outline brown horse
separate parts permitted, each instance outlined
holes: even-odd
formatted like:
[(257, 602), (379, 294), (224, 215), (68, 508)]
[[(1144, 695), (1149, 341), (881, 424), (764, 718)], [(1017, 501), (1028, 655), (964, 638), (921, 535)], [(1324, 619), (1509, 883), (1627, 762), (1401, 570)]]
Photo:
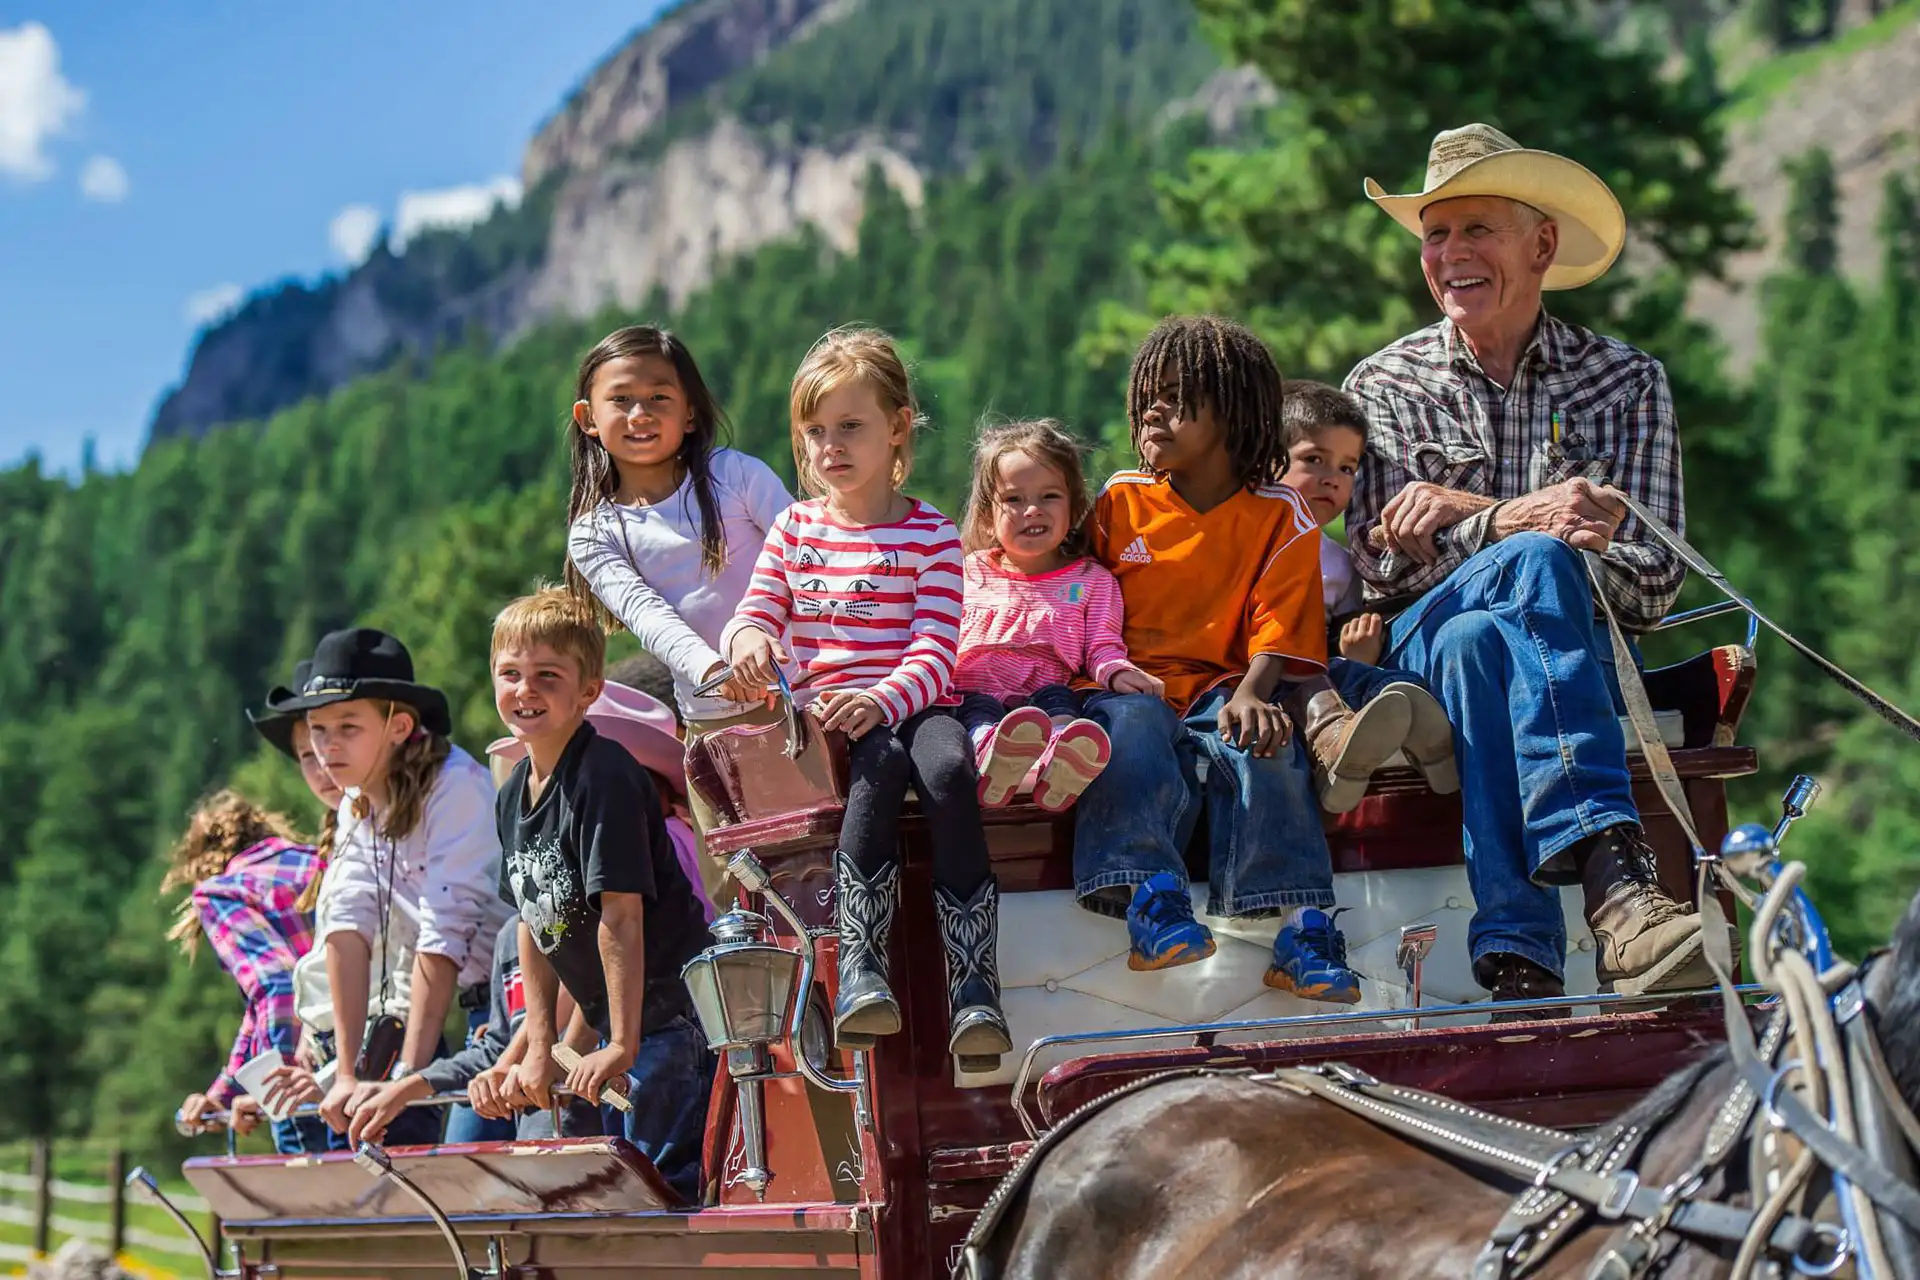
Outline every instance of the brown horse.
[[(1486, 1241), (1522, 1186), (1496, 1183), (1327, 1102), (1232, 1075), (1202, 1075), (1148, 1085), (1112, 1102), (1043, 1153), (982, 1247), (977, 1275), (998, 1280), (1172, 1280), (1176, 1277), (1261, 1280), (1469, 1276)], [(1735, 1086), (1735, 1070), (1724, 1047), (1671, 1076), (1628, 1114), (1657, 1128), (1635, 1163), (1642, 1185), (1658, 1188), (1679, 1177), (1699, 1155), (1710, 1120)], [(1869, 966), (1864, 980), (1867, 1008), (1901, 1096), (1910, 1109), (1920, 1103), (1920, 897), (1915, 897), (1895, 935), (1893, 949)], [(1623, 1224), (1593, 1220), (1529, 1275), (1583, 1278)], [(1735, 1250), (1689, 1242), (1678, 1250), (1663, 1278), (1728, 1276)], [(1736, 1155), (1702, 1189), (1712, 1199), (1751, 1208), (1745, 1159)], [(1915, 1239), (1896, 1228), (1887, 1234), (1896, 1275), (1917, 1275)], [(1881, 1157), (1910, 1183), (1913, 1168), (1897, 1148)]]

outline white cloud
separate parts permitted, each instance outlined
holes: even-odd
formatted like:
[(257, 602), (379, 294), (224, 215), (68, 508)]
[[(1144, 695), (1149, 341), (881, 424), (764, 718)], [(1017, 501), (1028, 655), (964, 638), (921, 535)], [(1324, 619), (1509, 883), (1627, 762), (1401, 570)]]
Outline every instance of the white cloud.
[(85, 200), (103, 203), (118, 203), (126, 198), (130, 190), (130, 182), (124, 167), (115, 159), (105, 156), (93, 156), (83, 167), (80, 177), (80, 188)]
[(195, 293), (188, 298), (185, 305), (185, 316), (195, 327), (204, 327), (225, 318), (243, 300), (244, 292), (240, 286), (230, 283), (223, 283)]
[(375, 208), (361, 203), (344, 207), (329, 223), (329, 242), (335, 253), (350, 266), (357, 266), (367, 258), (377, 241), (381, 226), (381, 216)]
[(485, 220), (499, 204), (517, 208), (523, 193), (520, 181), (512, 176), (499, 176), (483, 184), (471, 184), (438, 190), (402, 193), (398, 202), (393, 239), (396, 249), (401, 249), (420, 231), (436, 228), (464, 229)]
[(54, 166), (44, 147), (49, 140), (65, 132), (85, 105), (85, 94), (66, 80), (59, 70), (59, 49), (46, 26), (30, 21), (16, 28), (0, 29), (0, 175), (36, 182), (51, 176)]

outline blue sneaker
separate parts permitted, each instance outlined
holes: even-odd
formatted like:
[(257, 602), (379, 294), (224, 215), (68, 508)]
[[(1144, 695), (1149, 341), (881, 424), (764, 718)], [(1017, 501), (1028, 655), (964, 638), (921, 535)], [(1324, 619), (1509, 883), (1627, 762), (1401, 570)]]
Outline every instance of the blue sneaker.
[(1306, 998), (1331, 1003), (1356, 1004), (1361, 998), (1358, 976), (1346, 965), (1346, 944), (1343, 936), (1334, 926), (1332, 918), (1318, 909), (1309, 908), (1302, 913), (1298, 922), (1281, 928), (1275, 938), (1273, 963), (1265, 976), (1265, 985)]
[(1129, 968), (1136, 971), (1154, 971), (1198, 961), (1213, 955), (1217, 947), (1210, 931), (1195, 919), (1188, 890), (1172, 873), (1157, 873), (1137, 888), (1127, 913), (1130, 941)]

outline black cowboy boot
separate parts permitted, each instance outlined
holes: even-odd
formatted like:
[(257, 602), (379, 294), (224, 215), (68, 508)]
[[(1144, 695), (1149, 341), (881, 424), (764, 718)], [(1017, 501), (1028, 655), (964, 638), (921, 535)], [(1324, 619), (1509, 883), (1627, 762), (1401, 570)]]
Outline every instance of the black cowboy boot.
[(1481, 956), (1472, 963), (1475, 982), (1490, 990), (1495, 1009), (1490, 1018), (1491, 1023), (1500, 1023), (1571, 1017), (1571, 1007), (1552, 1008), (1536, 1011), (1502, 1012), (1497, 1009), (1500, 1002), (1556, 998), (1565, 994), (1564, 981), (1534, 962), (1513, 953), (1493, 952)]
[(868, 879), (863, 877), (851, 857), (841, 850), (835, 854), (838, 940), (838, 990), (834, 1010), (834, 1038), (836, 1047), (853, 1050), (871, 1049), (878, 1037), (899, 1031), (902, 1013), (888, 983), (888, 940), (899, 896), (900, 865), (891, 861)]
[(946, 958), (951, 1021), (949, 1051), (957, 1057), (961, 1071), (982, 1072), (997, 1069), (1001, 1056), (1012, 1049), (1010, 1031), (1001, 1009), (996, 954), (998, 892), (995, 877), (988, 875), (969, 900), (964, 902), (943, 886), (935, 885), (934, 900)]
[(1671, 897), (1658, 885), (1653, 854), (1637, 824), (1618, 824), (1575, 846), (1575, 862), (1580, 867), (1587, 919), (1595, 937), (1597, 974), (1602, 990), (1631, 994), (1709, 986), (1714, 979), (1702, 951), (1701, 918)]

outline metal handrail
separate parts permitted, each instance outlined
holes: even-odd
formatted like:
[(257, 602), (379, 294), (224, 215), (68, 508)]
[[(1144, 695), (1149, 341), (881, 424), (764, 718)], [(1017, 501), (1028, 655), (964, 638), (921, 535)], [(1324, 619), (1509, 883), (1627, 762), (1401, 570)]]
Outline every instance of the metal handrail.
[[(1041, 1132), (1027, 1112), (1026, 1093), (1037, 1057), (1043, 1049), (1060, 1045), (1210, 1036), (1244, 1031), (1353, 1024), (1416, 1017), (1426, 1020), (1443, 1017), (1486, 1014), (1494, 1009), (1489, 1000), (1469, 1003), (1383, 1010), (1333, 1012), (1151, 1028), (1066, 1033), (1037, 1039), (1026, 1050), (1011, 1090), (1015, 1111), (1029, 1138), (1038, 1138)], [(1637, 994), (1600, 993), (1499, 1002), (1498, 1013), (1541, 1011), (1587, 1005), (1602, 1005), (1616, 1008), (1652, 1004), (1669, 1004), (1692, 998), (1717, 998), (1719, 989), (1710, 987), (1696, 990)], [(1771, 994), (1760, 984), (1743, 984), (1734, 989), (1742, 996)]]
[[(1647, 634), (1670, 630), (1696, 622), (1735, 613), (1747, 613), (1741, 604), (1731, 600), (1725, 600), (1664, 617), (1647, 630)], [(1748, 612), (1745, 647), (1752, 651), (1757, 643), (1759, 623), (1757, 618)]]

